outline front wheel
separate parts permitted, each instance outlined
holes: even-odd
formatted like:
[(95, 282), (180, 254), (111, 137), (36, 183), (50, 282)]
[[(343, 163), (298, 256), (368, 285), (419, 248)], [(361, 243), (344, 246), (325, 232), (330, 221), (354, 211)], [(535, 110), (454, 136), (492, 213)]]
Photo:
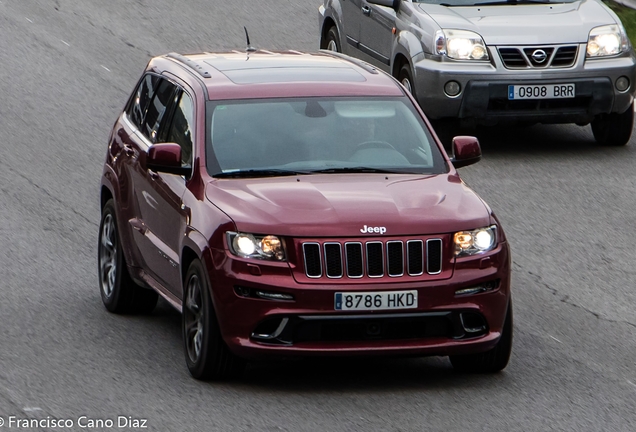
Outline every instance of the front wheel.
[(412, 77), (411, 71), (408, 63), (402, 66), (398, 74), (398, 79), (408, 92), (415, 97), (415, 92), (414, 83)]
[(623, 113), (614, 113), (601, 115), (594, 119), (591, 124), (593, 134), (598, 144), (605, 146), (624, 146), (629, 142), (632, 133), (634, 121), (634, 104), (632, 103), (628, 109)]
[(332, 25), (328, 31), (325, 39), (323, 43), (323, 48), (329, 51), (338, 52), (342, 52), (340, 43), (336, 27)]
[(201, 380), (219, 380), (237, 377), (242, 371), (245, 365), (244, 361), (232, 354), (222, 338), (210, 295), (208, 280), (204, 267), (199, 260), (194, 260), (190, 266), (186, 276), (184, 285), (185, 289), (182, 316), (182, 325), (186, 362), (191, 375), (195, 378)]
[(149, 313), (155, 308), (158, 298), (157, 292), (144, 288), (136, 284), (129, 275), (125, 259), (123, 255), (123, 249), (120, 238), (113, 199), (111, 199), (104, 206), (102, 210), (102, 217), (99, 230), (98, 257), (98, 269), (101, 298), (108, 311), (116, 313)]
[(513, 335), (513, 319), (512, 300), (510, 300), (501, 336), (497, 344), (493, 348), (488, 351), (480, 353), (464, 355), (454, 355), (450, 356), (450, 360), (455, 370), (467, 373), (494, 373), (503, 370), (507, 365), (511, 355)]

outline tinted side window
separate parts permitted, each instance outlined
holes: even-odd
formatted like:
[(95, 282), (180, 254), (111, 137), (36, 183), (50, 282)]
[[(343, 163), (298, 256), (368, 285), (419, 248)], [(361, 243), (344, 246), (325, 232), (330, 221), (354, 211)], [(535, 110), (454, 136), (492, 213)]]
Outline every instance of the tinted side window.
[(182, 92), (178, 105), (175, 110), (171, 126), (166, 138), (166, 142), (173, 142), (179, 144), (182, 150), (182, 165), (191, 165), (192, 161), (193, 137), (193, 130), (194, 126), (193, 121), (194, 115), (193, 111), (194, 107), (192, 100), (188, 94)]
[(150, 102), (154, 94), (154, 89), (159, 79), (157, 76), (148, 74), (144, 76), (139, 84), (134, 96), (126, 112), (133, 123), (138, 129), (141, 129)]
[(162, 79), (159, 84), (152, 100), (148, 108), (143, 126), (140, 130), (151, 142), (155, 143), (158, 135), (160, 126), (167, 107), (171, 100), (173, 94), (175, 90), (175, 86), (166, 80)]

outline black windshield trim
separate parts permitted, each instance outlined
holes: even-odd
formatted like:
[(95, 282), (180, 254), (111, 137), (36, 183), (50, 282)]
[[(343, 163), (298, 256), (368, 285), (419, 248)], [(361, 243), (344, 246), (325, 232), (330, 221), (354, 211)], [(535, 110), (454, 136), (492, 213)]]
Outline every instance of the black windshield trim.
[(213, 177), (218, 178), (238, 178), (261, 177), (288, 176), (291, 176), (300, 174), (304, 174), (303, 172), (291, 170), (273, 169), (249, 169), (247, 170), (235, 170), (218, 173), (213, 175)]
[(487, 6), (516, 5), (531, 5), (535, 4), (537, 5), (548, 4), (552, 5), (557, 4), (567, 4), (574, 3), (581, 0), (511, 0), (491, 1), (472, 3), (468, 2), (464, 3), (451, 4), (454, 2), (447, 0), (440, 1), (432, 0), (413, 0), (414, 3), (423, 4), (439, 5), (446, 7), (464, 7)]

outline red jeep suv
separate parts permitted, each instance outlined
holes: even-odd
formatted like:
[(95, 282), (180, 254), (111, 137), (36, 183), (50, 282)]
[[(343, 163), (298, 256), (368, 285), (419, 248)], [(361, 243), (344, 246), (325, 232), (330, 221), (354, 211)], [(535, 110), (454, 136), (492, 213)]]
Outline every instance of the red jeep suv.
[(503, 229), (489, 207), (462, 180), (455, 169), (478, 161), (482, 153), (475, 137), (456, 137), (453, 141), (453, 158), (449, 158), (416, 102), (395, 79), (367, 64), (337, 53), (233, 52), (186, 55), (171, 53), (151, 60), (115, 124), (110, 136), (101, 183), (101, 219), (98, 248), (98, 266), (101, 297), (108, 311), (120, 313), (151, 312), (160, 295), (182, 313), (183, 336), (187, 366), (196, 379), (220, 379), (237, 375), (247, 361), (268, 356), (387, 355), (448, 355), (455, 369), (473, 372), (496, 372), (508, 365), (512, 342), (512, 307), (510, 289), (510, 252)]

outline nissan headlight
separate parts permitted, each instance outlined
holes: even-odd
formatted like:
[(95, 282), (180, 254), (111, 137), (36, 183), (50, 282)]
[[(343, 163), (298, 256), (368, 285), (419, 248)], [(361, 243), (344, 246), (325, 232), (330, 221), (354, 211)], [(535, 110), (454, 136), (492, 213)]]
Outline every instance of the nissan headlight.
[(469, 231), (462, 231), (455, 233), (454, 237), (455, 249), (455, 255), (460, 256), (473, 255), (483, 253), (494, 249), (497, 243), (497, 238), (496, 225), (491, 226)]
[(616, 55), (629, 49), (629, 41), (622, 25), (606, 25), (593, 28), (590, 32), (587, 45), (586, 57), (591, 58)]
[(279, 237), (272, 235), (258, 235), (246, 233), (227, 232), (227, 238), (229, 247), (232, 253), (240, 257), (268, 260), (281, 261), (285, 261), (285, 255), (282, 242)]
[(483, 61), (490, 59), (484, 42), (481, 36), (475, 32), (463, 30), (446, 29), (437, 31), (435, 37), (435, 50), (438, 55), (443, 55), (453, 59), (464, 60), (479, 60)]

